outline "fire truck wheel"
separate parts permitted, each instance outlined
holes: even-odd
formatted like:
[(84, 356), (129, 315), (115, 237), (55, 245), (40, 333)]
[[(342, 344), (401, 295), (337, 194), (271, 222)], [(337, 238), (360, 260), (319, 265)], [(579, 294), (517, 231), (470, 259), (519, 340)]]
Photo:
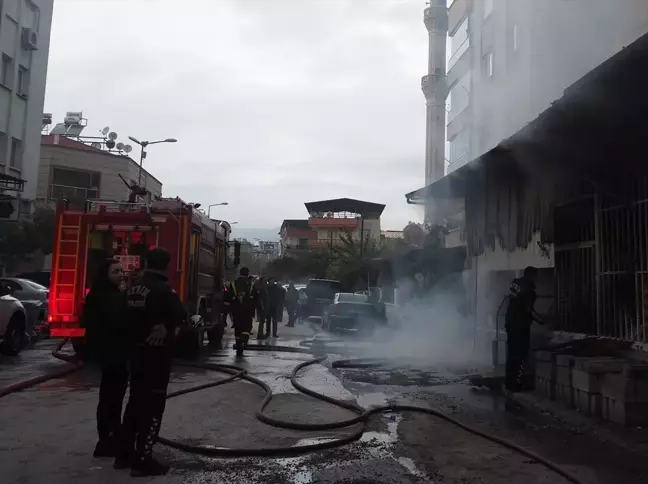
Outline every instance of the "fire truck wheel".
[(0, 345), (0, 353), (6, 356), (17, 356), (25, 343), (25, 320), (24, 315), (17, 313), (10, 318), (2, 343)]

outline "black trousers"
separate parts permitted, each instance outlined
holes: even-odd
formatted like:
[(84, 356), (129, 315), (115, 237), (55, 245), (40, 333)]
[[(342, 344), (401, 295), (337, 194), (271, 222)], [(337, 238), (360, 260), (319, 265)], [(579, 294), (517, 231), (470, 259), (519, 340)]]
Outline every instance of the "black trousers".
[(297, 317), (297, 306), (288, 306), (287, 309), (288, 317), (288, 321), (287, 326), (292, 328), (295, 324)]
[(529, 325), (519, 322), (513, 322), (507, 325), (507, 352), (506, 367), (505, 384), (507, 389), (515, 389), (521, 387), (523, 383), (523, 379), (530, 348), (530, 332)]
[(121, 423), (123, 402), (128, 384), (129, 374), (126, 358), (122, 361), (106, 362), (101, 365), (101, 380), (99, 394), (99, 400), (96, 413), (97, 421), (97, 428), (99, 439), (103, 441), (114, 439), (119, 435)]
[(265, 328), (265, 334), (270, 335), (277, 336), (277, 326), (278, 322), (277, 313), (277, 309), (271, 307), (266, 315)]
[(153, 347), (146, 345), (134, 348), (130, 360), (131, 375), (130, 382), (130, 394), (122, 425), (121, 451), (126, 454), (134, 452), (137, 458), (143, 460), (150, 457), (159, 433), (166, 402), (166, 395), (171, 373), (172, 353), (169, 347)]
[(237, 350), (242, 351), (248, 343), (253, 328), (254, 308), (240, 308), (233, 311), (233, 318), (236, 344)]

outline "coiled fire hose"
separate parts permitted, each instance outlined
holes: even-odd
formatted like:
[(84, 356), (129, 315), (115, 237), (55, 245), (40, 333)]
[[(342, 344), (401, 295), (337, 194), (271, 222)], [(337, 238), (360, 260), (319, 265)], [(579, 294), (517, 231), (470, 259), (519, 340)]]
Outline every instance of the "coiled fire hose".
[[(212, 457), (259, 457), (299, 455), (344, 445), (360, 439), (365, 430), (365, 425), (371, 416), (381, 413), (392, 412), (415, 412), (428, 414), (450, 423), (468, 432), (503, 446), (545, 466), (574, 484), (586, 484), (582, 480), (561, 466), (535, 453), (508, 440), (482, 431), (459, 421), (435, 409), (408, 405), (387, 405), (366, 409), (354, 403), (324, 395), (309, 389), (298, 382), (298, 375), (301, 370), (309, 366), (323, 362), (328, 356), (318, 356), (310, 360), (298, 364), (291, 372), (290, 381), (295, 388), (304, 394), (357, 413), (356, 417), (336, 422), (312, 424), (279, 420), (268, 416), (263, 412), (273, 397), (271, 388), (264, 382), (248, 374), (245, 369), (233, 365), (181, 362), (177, 366), (215, 371), (229, 375), (224, 379), (169, 393), (166, 398), (172, 398), (225, 384), (240, 379), (256, 384), (265, 391), (265, 395), (256, 414), (256, 418), (267, 425), (285, 429), (311, 431), (340, 429), (359, 424), (363, 424), (357, 431), (343, 437), (313, 444), (297, 446), (248, 449), (193, 445), (161, 437), (157, 439), (162, 444), (182, 451)], [(53, 352), (53, 356), (72, 365), (66, 368), (15, 384), (0, 390), (0, 397), (26, 389), (51, 379), (63, 377), (81, 369), (84, 365), (74, 357), (61, 352), (68, 339), (61, 342)], [(301, 348), (279, 346), (249, 345), (247, 350), (300, 353), (313, 355), (312, 351)], [(365, 368), (379, 366), (380, 362), (376, 360), (340, 360), (332, 363), (333, 367), (349, 367)]]

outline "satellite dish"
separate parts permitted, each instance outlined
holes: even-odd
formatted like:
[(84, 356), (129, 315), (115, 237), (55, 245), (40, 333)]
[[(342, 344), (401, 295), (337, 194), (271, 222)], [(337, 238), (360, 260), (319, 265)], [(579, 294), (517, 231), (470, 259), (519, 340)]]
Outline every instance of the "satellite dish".
[(122, 142), (118, 142), (116, 146), (117, 150), (122, 151), (124, 150), (125, 146)]
[(125, 145), (124, 148), (124, 150), (126, 153), (130, 153), (132, 150), (133, 149), (131, 145)]
[(111, 149), (115, 147), (115, 142), (113, 140), (110, 140), (106, 141), (106, 147), (109, 149)]
[(101, 149), (102, 146), (101, 143), (97, 142), (93, 142), (91, 145), (92, 148), (97, 149)]
[(105, 136), (110, 130), (111, 129), (107, 126), (101, 130), (101, 133)]
[(108, 135), (109, 140), (114, 141), (117, 139), (118, 135), (116, 132), (110, 132)]

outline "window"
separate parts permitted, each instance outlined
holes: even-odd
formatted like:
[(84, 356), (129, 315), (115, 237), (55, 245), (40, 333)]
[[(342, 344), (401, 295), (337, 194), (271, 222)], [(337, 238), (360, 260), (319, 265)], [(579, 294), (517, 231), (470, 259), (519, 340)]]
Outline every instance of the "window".
[(76, 202), (83, 202), (86, 200), (99, 198), (99, 194), (100, 174), (95, 172), (67, 169), (53, 166), (50, 187), (50, 198), (57, 200), (64, 198)]
[(19, 66), (18, 71), (18, 79), (16, 93), (20, 96), (27, 97), (29, 85), (29, 72), (27, 68), (23, 66)]
[(462, 22), (450, 39), (450, 48), (451, 54), (448, 63), (448, 69), (450, 69), (462, 56), (468, 49), (470, 45), (468, 25), (468, 16)]
[(470, 100), (471, 80), (470, 71), (451, 87), (449, 94), (450, 109), (448, 115), (448, 123), (452, 122), (452, 120), (467, 108)]
[(12, 88), (13, 80), (14, 63), (11, 57), (3, 53), (2, 56), (2, 72), (0, 72), (0, 83), (4, 86), (11, 89)]
[(484, 0), (483, 5), (484, 3), (484, 18), (488, 17), (492, 11), (494, 7), (494, 0)]
[(512, 28), (512, 49), (514, 53), (518, 52), (519, 46), (519, 37), (518, 39), (519, 33), (519, 29), (518, 24), (514, 24)]
[(483, 73), (488, 77), (493, 77), (494, 72), (494, 68), (493, 53), (491, 52), (487, 52), (483, 57), (482, 61), (483, 63)]
[(470, 150), (470, 133), (468, 130), (464, 130), (457, 135), (453, 139), (449, 141), (450, 145), (450, 155), (449, 166), (457, 163), (461, 164), (461, 161), (467, 161)]
[(10, 167), (18, 169), (22, 169), (22, 141), (13, 137), (11, 142), (10, 163)]

